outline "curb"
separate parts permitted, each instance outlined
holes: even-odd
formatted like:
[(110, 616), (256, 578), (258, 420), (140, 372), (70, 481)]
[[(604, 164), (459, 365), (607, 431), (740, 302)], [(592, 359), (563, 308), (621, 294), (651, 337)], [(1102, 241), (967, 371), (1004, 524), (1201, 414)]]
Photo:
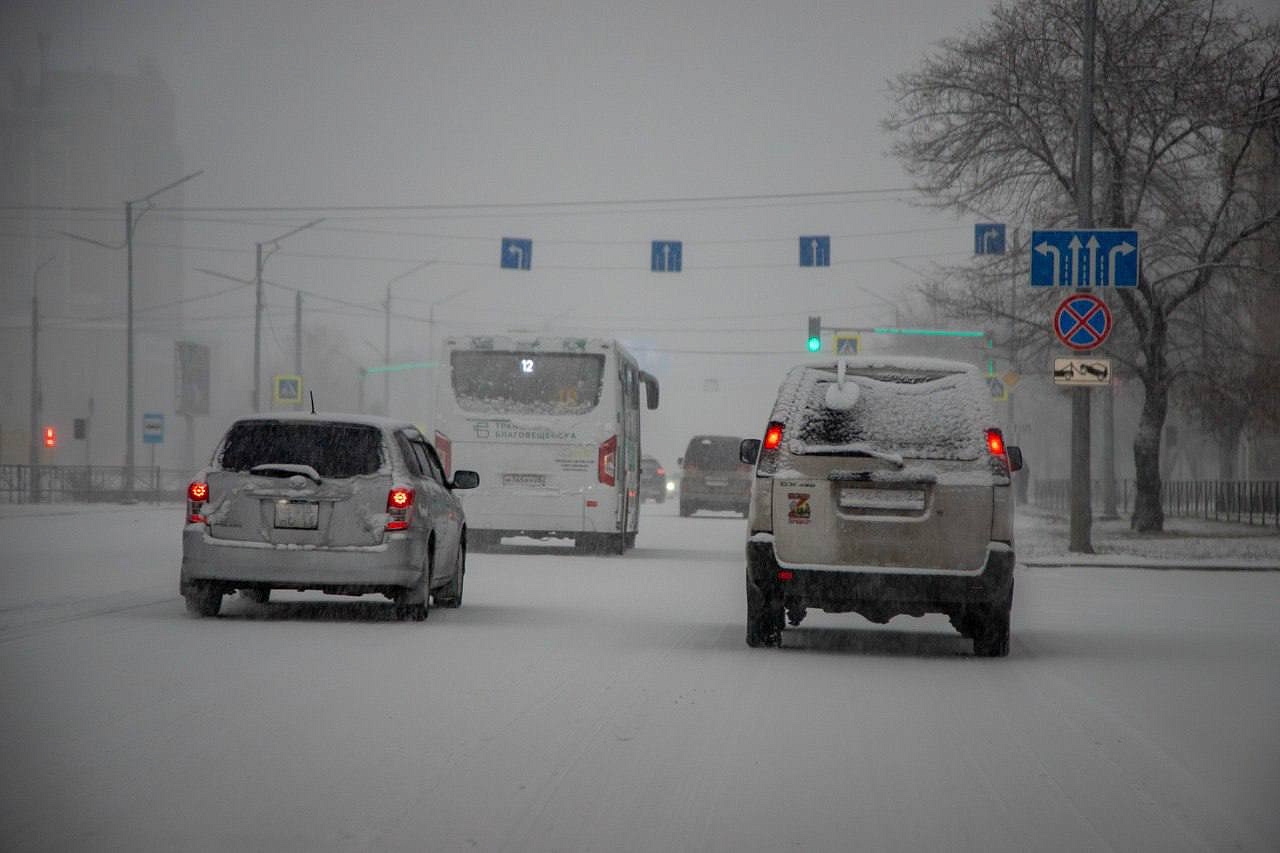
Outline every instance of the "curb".
[(1086, 555), (1075, 556), (1044, 557), (1019, 560), (1019, 564), (1026, 568), (1104, 568), (1193, 571), (1273, 572), (1280, 571), (1280, 562), (1264, 558), (1252, 559), (1243, 558), (1226, 561), (1210, 559), (1201, 561), (1192, 560), (1172, 561), (1156, 558)]

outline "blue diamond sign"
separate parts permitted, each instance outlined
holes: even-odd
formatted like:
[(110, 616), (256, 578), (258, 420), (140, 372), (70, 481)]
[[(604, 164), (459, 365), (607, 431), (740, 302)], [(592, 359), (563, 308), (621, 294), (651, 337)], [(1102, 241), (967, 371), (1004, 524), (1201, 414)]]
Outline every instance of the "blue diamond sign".
[(1081, 230), (1033, 231), (1031, 245), (1030, 284), (1035, 287), (1136, 287), (1138, 282), (1139, 256), (1138, 232), (1134, 230), (1091, 229)]

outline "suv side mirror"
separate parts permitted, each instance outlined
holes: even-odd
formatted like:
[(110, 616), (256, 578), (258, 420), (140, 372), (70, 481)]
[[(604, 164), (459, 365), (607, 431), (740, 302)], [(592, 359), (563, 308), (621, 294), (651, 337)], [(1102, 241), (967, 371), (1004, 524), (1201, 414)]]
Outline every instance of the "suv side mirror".
[(471, 470), (459, 470), (454, 473), (451, 485), (451, 489), (473, 489), (479, 486), (480, 479), (478, 473)]
[(1010, 471), (1013, 472), (1023, 469), (1023, 457), (1019, 446), (1007, 446), (1006, 451), (1009, 463)]
[(761, 443), (761, 439), (748, 438), (741, 441), (739, 447), (739, 458), (742, 463), (749, 464), (756, 464)]

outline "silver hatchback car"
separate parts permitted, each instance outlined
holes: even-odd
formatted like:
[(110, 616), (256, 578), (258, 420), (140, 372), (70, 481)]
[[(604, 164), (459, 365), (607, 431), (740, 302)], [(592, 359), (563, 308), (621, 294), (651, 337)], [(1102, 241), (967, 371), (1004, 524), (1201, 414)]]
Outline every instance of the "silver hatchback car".
[(343, 595), (381, 593), (395, 602), (397, 618), (418, 621), (426, 618), (432, 598), (441, 607), (461, 605), (466, 564), (466, 525), (462, 505), (454, 490), (474, 488), (480, 479), (474, 471), (457, 471), (449, 481), (430, 442), (411, 423), (356, 415), (290, 414), (257, 415), (236, 421), (225, 434), (210, 462), (189, 485), (180, 586), (188, 611), (197, 616), (217, 616), (223, 595), (237, 590), (254, 600), (265, 603), (272, 589), (314, 590)]
[(783, 382), (763, 438), (742, 441), (741, 459), (755, 464), (746, 552), (747, 643), (752, 646), (780, 646), (785, 616), (796, 626), (810, 606), (832, 612), (854, 612), (882, 624), (899, 614), (945, 613), (962, 635), (971, 638), (978, 656), (1003, 656), (1008, 653), (1015, 558), (1009, 473), (1021, 467), (1020, 449), (1006, 446), (994, 419), (989, 391), (973, 365), (938, 359), (887, 356), (808, 364), (791, 369)]

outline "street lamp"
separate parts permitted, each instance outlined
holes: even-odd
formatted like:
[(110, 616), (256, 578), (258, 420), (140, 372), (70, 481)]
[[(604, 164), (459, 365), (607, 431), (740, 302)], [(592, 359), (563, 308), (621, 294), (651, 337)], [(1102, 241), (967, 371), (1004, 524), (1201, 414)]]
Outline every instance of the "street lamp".
[[(386, 293), (384, 305), (384, 366), (389, 366), (391, 362), (391, 305), (392, 285), (437, 262), (435, 258), (420, 263), (391, 279), (386, 284)], [(384, 414), (390, 414), (389, 385), (389, 371), (383, 374), (383, 390)]]
[(40, 263), (32, 273), (32, 333), (30, 427), (30, 483), (32, 502), (38, 500), (39, 490), (39, 479), (38, 474), (40, 441), (39, 436), (39, 424), (42, 405), (42, 397), (39, 382), (38, 358), (39, 354), (38, 342), (39, 330), (38, 279), (39, 272), (46, 266), (53, 261), (55, 257), (51, 256)]
[[(318, 218), (291, 230), (271, 240), (256, 243), (255, 277), (254, 281), (256, 290), (254, 334), (253, 387), (252, 406), (254, 412), (260, 411), (261, 327), (264, 307), (263, 298), (263, 273), (266, 262), (279, 248), (279, 243), (286, 238), (322, 222), (324, 218)], [(269, 251), (264, 255), (263, 246), (269, 247)]]
[[(127, 248), (126, 369), (126, 407), (124, 494), (125, 500), (131, 500), (134, 488), (135, 449), (134, 442), (134, 284), (133, 239), (136, 225), (151, 207), (151, 200), (156, 196), (203, 174), (203, 170), (198, 170), (137, 200), (125, 202), (125, 241), (120, 244), (111, 244), (63, 231), (64, 236), (111, 249)], [(135, 219), (133, 214), (134, 204), (146, 205)]]

